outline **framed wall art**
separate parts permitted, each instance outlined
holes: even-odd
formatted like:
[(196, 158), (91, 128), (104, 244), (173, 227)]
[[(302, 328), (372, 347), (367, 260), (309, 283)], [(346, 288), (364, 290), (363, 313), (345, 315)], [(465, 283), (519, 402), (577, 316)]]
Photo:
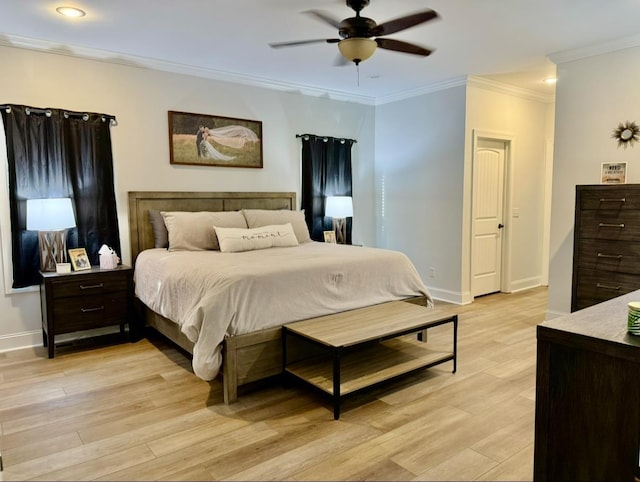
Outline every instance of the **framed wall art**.
[(168, 111), (169, 126), (170, 160), (171, 164), (252, 168), (263, 168), (262, 131), (262, 121), (240, 119), (210, 115)]

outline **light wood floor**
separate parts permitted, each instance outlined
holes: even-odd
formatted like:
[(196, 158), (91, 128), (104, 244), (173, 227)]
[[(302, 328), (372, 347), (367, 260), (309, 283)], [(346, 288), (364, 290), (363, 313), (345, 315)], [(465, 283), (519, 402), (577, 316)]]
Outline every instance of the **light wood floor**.
[[(114, 346), (60, 348), (55, 359), (49, 360), (43, 347), (0, 354), (0, 449), (5, 464), (0, 480), (347, 480), (528, 480), (532, 479), (536, 343), (535, 326), (543, 320), (547, 301), (547, 289), (539, 288), (515, 294), (499, 294), (478, 298), (473, 304), (462, 307), (437, 303), (440, 307), (460, 314), (458, 372), (452, 375), (450, 362), (346, 399), (340, 420), (334, 421), (330, 401), (304, 387), (283, 388), (276, 383), (241, 393), (239, 403), (226, 407), (222, 402), (220, 381), (204, 382), (193, 375), (188, 358), (158, 337)], [(429, 332), (429, 344), (446, 343), (451, 332)]]

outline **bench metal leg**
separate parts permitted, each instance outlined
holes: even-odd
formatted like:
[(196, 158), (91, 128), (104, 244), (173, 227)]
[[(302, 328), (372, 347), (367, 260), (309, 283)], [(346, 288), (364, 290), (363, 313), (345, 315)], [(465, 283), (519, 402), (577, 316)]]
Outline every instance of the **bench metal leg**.
[(341, 355), (340, 350), (334, 350), (333, 371), (333, 390), (334, 412), (334, 420), (338, 420), (340, 416), (340, 405), (341, 401), (340, 388), (341, 381), (340, 380), (340, 369)]

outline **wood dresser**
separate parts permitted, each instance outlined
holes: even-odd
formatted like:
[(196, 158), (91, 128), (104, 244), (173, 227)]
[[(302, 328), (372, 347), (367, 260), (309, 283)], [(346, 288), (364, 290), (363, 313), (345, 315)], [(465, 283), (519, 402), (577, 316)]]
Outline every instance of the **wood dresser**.
[(42, 315), (43, 343), (48, 349), (48, 358), (55, 357), (55, 335), (63, 334), (115, 325), (120, 325), (121, 334), (124, 334), (125, 324), (130, 323), (132, 316), (133, 284), (131, 267), (120, 265), (116, 269), (104, 270), (94, 266), (90, 269), (65, 273), (47, 272), (41, 274), (41, 283), (40, 287)]
[(576, 185), (576, 197), (572, 293), (571, 311), (579, 310), (635, 290), (640, 289), (640, 185)]
[(640, 337), (627, 333), (627, 304), (631, 301), (640, 301), (640, 290), (625, 295), (568, 315), (543, 322), (537, 328), (537, 365), (534, 465), (534, 480), (621, 480), (633, 481), (638, 469), (640, 445)]

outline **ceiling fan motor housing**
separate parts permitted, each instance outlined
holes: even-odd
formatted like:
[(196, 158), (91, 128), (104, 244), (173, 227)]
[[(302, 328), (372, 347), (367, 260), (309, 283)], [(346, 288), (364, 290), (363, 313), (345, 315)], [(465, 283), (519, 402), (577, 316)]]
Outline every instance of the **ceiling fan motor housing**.
[(365, 17), (360, 17), (359, 16), (345, 19), (340, 22), (339, 30), (339, 34), (342, 38), (363, 37), (368, 38), (374, 36), (373, 29), (377, 28), (377, 23), (372, 19)]
[(365, 7), (369, 5), (370, 1), (368, 0), (346, 0), (346, 5), (353, 9), (354, 10), (358, 13)]

